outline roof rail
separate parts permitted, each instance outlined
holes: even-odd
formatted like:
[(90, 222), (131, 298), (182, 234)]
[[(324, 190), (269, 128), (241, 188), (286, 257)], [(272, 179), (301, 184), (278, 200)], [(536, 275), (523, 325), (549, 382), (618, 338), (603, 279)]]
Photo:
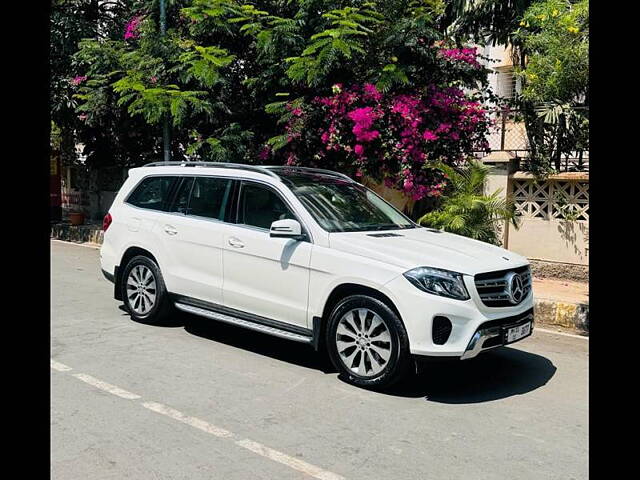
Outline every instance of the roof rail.
[(220, 162), (190, 161), (172, 161), (166, 162), (153, 162), (145, 165), (142, 167), (171, 166), (194, 167), (208, 167), (223, 168), (247, 170), (268, 175), (274, 178), (280, 179), (280, 177), (275, 173), (262, 166), (243, 164)]
[(342, 178), (350, 181), (351, 182), (355, 182), (352, 178), (342, 173), (330, 170), (309, 167), (293, 166), (266, 166), (262, 168), (273, 170), (295, 170), (304, 172), (315, 173), (320, 173), (333, 176)]

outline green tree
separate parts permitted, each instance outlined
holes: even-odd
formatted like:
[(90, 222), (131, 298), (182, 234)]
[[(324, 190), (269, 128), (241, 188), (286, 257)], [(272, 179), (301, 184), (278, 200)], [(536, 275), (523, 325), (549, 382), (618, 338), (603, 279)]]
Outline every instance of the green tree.
[(589, 23), (588, 0), (542, 0), (533, 4), (524, 15), (515, 34), (527, 59), (526, 64), (516, 70), (524, 85), (517, 103), (524, 112), (531, 151), (531, 163), (535, 170), (541, 173), (560, 168), (561, 157), (575, 151), (589, 150), (589, 119), (588, 115), (589, 97)]
[(336, 0), (287, 1), (283, 0), (176, 0), (169, 2), (167, 34), (163, 39), (158, 34), (157, 2), (140, 0), (129, 5), (104, 39), (84, 39), (74, 59), (76, 68), (88, 79), (77, 87), (78, 113), (86, 116), (86, 126), (95, 129), (128, 123), (130, 132), (134, 124), (145, 138), (139, 141), (148, 152), (138, 156), (140, 161), (157, 154), (163, 116), (169, 114), (173, 123), (172, 146), (174, 159), (186, 155), (207, 159), (246, 162), (258, 161), (258, 154), (268, 140), (279, 136), (288, 114), (282, 108), (286, 103), (308, 102), (316, 96), (330, 94), (333, 84), (374, 82), (382, 91), (412, 91), (429, 84), (477, 88), (480, 93), (486, 78), (483, 69), (441, 58), (434, 43), (446, 40), (435, 28), (444, 10), (443, 0), (394, 0), (390, 1)]
[(440, 166), (447, 176), (449, 181), (446, 193), (441, 197), (440, 204), (437, 208), (421, 217), (418, 221), (421, 224), (497, 245), (502, 244), (499, 235), (504, 221), (511, 222), (517, 229), (519, 225), (513, 203), (502, 198), (499, 190), (485, 195), (484, 190), (488, 173), (488, 168), (479, 162), (469, 162), (464, 168), (458, 169), (445, 165)]
[(441, 20), (441, 27), (447, 29), (450, 34), (457, 37), (470, 39), (480, 44), (507, 45), (514, 46), (515, 64), (518, 64), (520, 59), (519, 43), (515, 33), (522, 18), (526, 11), (536, 0), (450, 0), (447, 4), (445, 14)]

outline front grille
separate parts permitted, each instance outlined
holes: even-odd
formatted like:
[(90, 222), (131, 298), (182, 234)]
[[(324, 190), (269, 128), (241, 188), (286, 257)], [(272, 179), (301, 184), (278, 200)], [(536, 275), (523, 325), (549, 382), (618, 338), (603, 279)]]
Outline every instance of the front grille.
[[(476, 288), (481, 299), (484, 305), (492, 307), (511, 306), (518, 304), (528, 296), (531, 290), (531, 274), (529, 265), (525, 265), (514, 269), (503, 270), (478, 274), (474, 278)], [(508, 291), (509, 287), (507, 284), (507, 276), (513, 272), (521, 275), (523, 282), (523, 293), (520, 301), (513, 303), (510, 295)]]
[(502, 318), (493, 320), (486, 321), (479, 326), (477, 330), (483, 330), (496, 327), (504, 327), (514, 325), (520, 323), (528, 317), (533, 315), (534, 311), (532, 307), (531, 309), (517, 315)]

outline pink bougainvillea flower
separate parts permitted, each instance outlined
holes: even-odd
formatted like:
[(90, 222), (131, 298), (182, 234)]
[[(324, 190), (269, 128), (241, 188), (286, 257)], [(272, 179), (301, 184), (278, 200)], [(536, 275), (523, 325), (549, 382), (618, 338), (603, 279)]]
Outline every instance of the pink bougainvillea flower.
[[(330, 95), (314, 97), (308, 106), (301, 105), (299, 111), (291, 103), (286, 110), (292, 113), (284, 128), (286, 136), (291, 142), (281, 159), (288, 164), (305, 164), (301, 157), (320, 159), (329, 166), (350, 162), (353, 174), (382, 176), (385, 186), (402, 191), (407, 197), (417, 199), (441, 196), (444, 188), (441, 174), (434, 174), (432, 169), (424, 169), (429, 158), (437, 158), (448, 164), (457, 162), (485, 143), (490, 121), (486, 112), (478, 101), (460, 88), (428, 85), (424, 89), (402, 94), (382, 93), (372, 84), (346, 86), (335, 84)], [(462, 63), (476, 53), (471, 49), (438, 54), (449, 61)], [(322, 121), (317, 125), (309, 123), (316, 118), (316, 112)], [(443, 146), (441, 140), (445, 138), (449, 141)], [(305, 151), (310, 146), (317, 151)], [(304, 137), (300, 144), (295, 141)]]
[(140, 35), (138, 30), (141, 22), (142, 18), (141, 16), (135, 16), (126, 24), (125, 29), (124, 39), (126, 40), (135, 39), (139, 38)]
[(87, 80), (87, 76), (75, 76), (71, 81), (72, 84), (77, 86)]
[(481, 66), (477, 59), (477, 54), (475, 46), (474, 48), (452, 49), (443, 49), (439, 50), (439, 54), (443, 57), (451, 61), (456, 62), (463, 62), (468, 64), (476, 68), (480, 68)]
[(382, 98), (382, 95), (378, 90), (375, 85), (368, 83), (366, 84), (365, 84), (363, 88), (365, 93), (365, 97), (369, 97), (368, 98), (377, 102)]
[(260, 151), (258, 155), (259, 159), (264, 161), (267, 160), (271, 152), (271, 146), (269, 145), (265, 145)]
[(429, 130), (425, 130), (425, 131), (423, 134), (423, 138), (428, 141), (438, 140), (438, 136), (436, 134)]

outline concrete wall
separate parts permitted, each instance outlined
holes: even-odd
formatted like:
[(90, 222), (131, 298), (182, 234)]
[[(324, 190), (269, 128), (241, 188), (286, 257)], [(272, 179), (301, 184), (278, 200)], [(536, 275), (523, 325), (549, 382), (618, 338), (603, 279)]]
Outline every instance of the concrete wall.
[(589, 188), (588, 173), (575, 172), (553, 175), (544, 179), (537, 179), (531, 174), (517, 171), (515, 160), (506, 152), (494, 152), (482, 161), (491, 168), (485, 188), (487, 192), (500, 190), (514, 202), (520, 220), (518, 229), (509, 224), (503, 226), (503, 245), (508, 249), (532, 259), (586, 266), (588, 265), (589, 244), (588, 240), (589, 200)]

